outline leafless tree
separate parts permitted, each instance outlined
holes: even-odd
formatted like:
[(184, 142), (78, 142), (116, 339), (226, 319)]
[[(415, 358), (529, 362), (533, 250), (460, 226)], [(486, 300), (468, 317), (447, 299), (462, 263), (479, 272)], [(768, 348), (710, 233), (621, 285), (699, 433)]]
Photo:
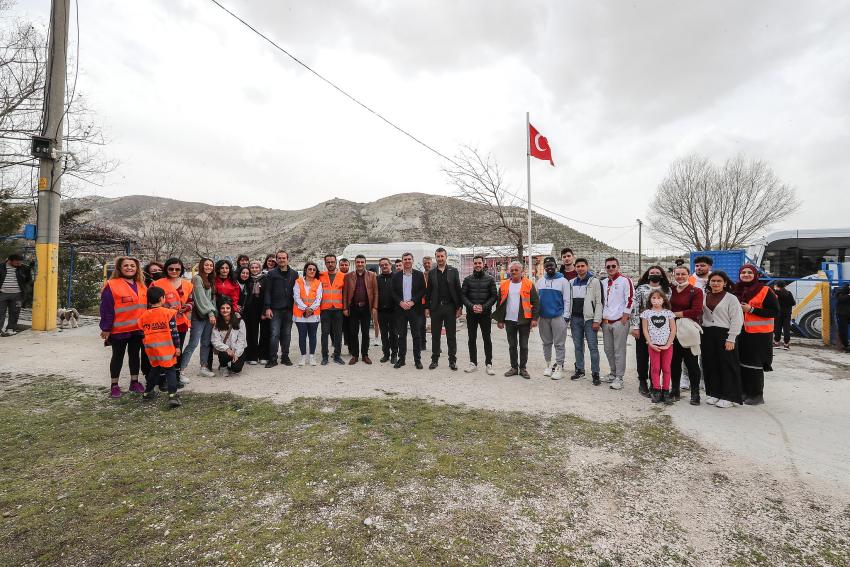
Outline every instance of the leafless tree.
[(524, 252), (524, 229), (526, 218), (521, 210), (522, 201), (506, 188), (503, 173), (495, 159), (490, 155), (482, 156), (477, 149), (464, 146), (456, 156), (452, 165), (442, 169), (456, 189), (457, 197), (470, 204), (469, 211), (463, 211), (463, 218), (459, 220), (472, 231), (494, 231), (501, 232), (517, 250), (517, 257), (522, 259)]
[[(47, 69), (47, 44), (45, 32), (29, 23), (0, 18), (0, 111), (0, 189), (6, 189), (17, 201), (34, 203), (36, 198), (35, 179), (39, 162), (30, 155), (31, 139), (33, 135), (54, 135), (43, 131), (43, 111), (45, 80)], [(81, 184), (100, 185), (104, 175), (115, 168), (116, 163), (102, 155), (101, 149), (106, 143), (101, 129), (72, 80), (68, 87), (63, 146), (65, 152), (59, 163), (61, 175), (66, 176), (62, 194), (69, 195), (79, 189)], [(0, 16), (8, 9), (11, 3), (0, 0)]]
[(202, 257), (213, 258), (215, 254), (220, 252), (224, 244), (220, 227), (225, 226), (223, 217), (215, 211), (208, 211), (185, 222), (184, 245), (184, 251), (192, 262)]
[(677, 160), (671, 165), (668, 175), (660, 184), (650, 207), (650, 229), (659, 240), (692, 250), (729, 249), (744, 247), (757, 234), (795, 211), (800, 205), (793, 188), (782, 182), (765, 162), (738, 156), (730, 159), (720, 168), (703, 156), (692, 155)]
[(153, 260), (162, 261), (170, 257), (183, 257), (187, 240), (187, 229), (183, 222), (170, 216), (166, 210), (156, 210), (147, 215), (138, 232), (138, 240), (144, 257)]

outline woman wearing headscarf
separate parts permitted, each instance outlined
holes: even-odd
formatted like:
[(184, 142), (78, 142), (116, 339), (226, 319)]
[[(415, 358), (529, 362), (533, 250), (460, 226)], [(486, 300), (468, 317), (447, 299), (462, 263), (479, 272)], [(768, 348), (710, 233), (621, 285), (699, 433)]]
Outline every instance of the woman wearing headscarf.
[(244, 285), (243, 292), (241, 296), (243, 315), (246, 328), (246, 336), (247, 346), (245, 352), (245, 359), (248, 364), (253, 365), (260, 363), (265, 364), (268, 360), (270, 321), (263, 318), (263, 306), (265, 287), (265, 275), (262, 271), (262, 265), (260, 261), (254, 260), (249, 263), (250, 279)]
[(779, 305), (776, 295), (758, 279), (758, 270), (753, 264), (745, 264), (740, 269), (738, 282), (735, 286), (733, 294), (737, 297), (743, 312), (744, 321), (743, 330), (738, 339), (738, 344), (741, 372), (741, 380), (744, 397), (744, 404), (751, 405), (763, 404), (764, 371), (772, 371), (774, 318), (779, 314)]

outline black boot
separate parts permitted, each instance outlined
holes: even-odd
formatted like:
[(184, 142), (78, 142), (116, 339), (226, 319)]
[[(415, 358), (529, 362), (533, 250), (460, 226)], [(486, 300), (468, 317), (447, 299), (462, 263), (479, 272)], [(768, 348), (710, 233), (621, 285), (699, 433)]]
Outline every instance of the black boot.
[(647, 381), (645, 380), (640, 380), (639, 383), (639, 390), (638, 390), (640, 395), (648, 398), (650, 397), (650, 393), (648, 387)]
[(667, 396), (671, 403), (675, 401), (679, 401), (681, 398), (680, 390), (678, 389), (671, 389)]
[(652, 403), (659, 403), (661, 400), (661, 391), (657, 389), (653, 388), (651, 391), (651, 395), (649, 395), (650, 398)]
[(660, 401), (666, 405), (671, 405), (675, 402), (672, 396), (672, 392), (669, 392), (665, 390), (661, 390), (661, 394)]
[(585, 372), (583, 370), (579, 370), (577, 369), (574, 374), (569, 378), (572, 380), (577, 380), (582, 378), (585, 376)]
[(698, 388), (691, 390), (690, 405), (699, 406), (701, 403), (701, 401)]
[(745, 398), (743, 402), (746, 405), (761, 405), (765, 403), (762, 395), (756, 395), (758, 396), (753, 396)]
[(600, 376), (598, 372), (594, 372), (596, 373), (592, 373), (592, 383), (594, 386), (598, 386), (601, 384), (601, 380)]

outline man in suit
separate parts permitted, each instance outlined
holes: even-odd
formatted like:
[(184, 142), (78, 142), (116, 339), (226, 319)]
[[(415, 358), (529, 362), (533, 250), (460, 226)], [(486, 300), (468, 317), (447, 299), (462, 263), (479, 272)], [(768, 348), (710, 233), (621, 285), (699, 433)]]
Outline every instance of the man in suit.
[(366, 257), (360, 254), (355, 257), (355, 271), (345, 275), (343, 293), (344, 316), (348, 316), (350, 327), (349, 345), (352, 353), (349, 365), (357, 364), (359, 353), (364, 363), (368, 364), (372, 363), (368, 355), (370, 343), (369, 330), (369, 324), (372, 320), (377, 328), (377, 316), (378, 296), (377, 277), (375, 273), (366, 269)]
[(459, 273), (457, 269), (447, 264), (447, 251), (442, 247), (435, 250), (435, 258), (437, 266), (430, 271), (428, 276), (427, 303), (430, 309), (431, 324), (432, 358), (429, 369), (437, 368), (441, 350), (441, 332), (445, 325), (448, 350), (449, 366), (451, 370), (457, 371), (457, 363), (456, 321), (462, 311), (462, 294)]
[(392, 289), (393, 298), (396, 305), (396, 329), (398, 340), (398, 359), (394, 366), (396, 369), (404, 366), (407, 347), (407, 331), (409, 325), (412, 336), (413, 353), (416, 369), (423, 369), (420, 356), (420, 321), (423, 315), (422, 299), (425, 294), (425, 282), (424, 275), (420, 271), (413, 269), (413, 255), (407, 251), (402, 257), (402, 270), (393, 274)]
[(428, 303), (428, 296), (429, 274), (433, 266), (433, 260), (431, 256), (423, 256), (422, 262), (423, 272), (426, 287), (425, 298), (423, 302), (424, 306), (424, 314), (420, 319), (420, 350), (424, 352), (427, 351), (427, 321), (430, 316), (430, 311)]

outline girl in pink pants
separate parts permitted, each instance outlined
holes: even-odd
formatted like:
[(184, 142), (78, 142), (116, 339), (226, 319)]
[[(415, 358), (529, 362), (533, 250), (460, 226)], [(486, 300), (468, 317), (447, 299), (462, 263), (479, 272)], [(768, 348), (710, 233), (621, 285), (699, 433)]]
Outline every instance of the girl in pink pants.
[(675, 316), (670, 309), (669, 299), (661, 290), (654, 290), (648, 298), (651, 307), (640, 314), (642, 321), (642, 328), (648, 347), (650, 363), (651, 391), (651, 399), (653, 403), (662, 402), (669, 405), (673, 402), (669, 397), (669, 393), (671, 381), (671, 362), (673, 353), (672, 346), (676, 332)]

